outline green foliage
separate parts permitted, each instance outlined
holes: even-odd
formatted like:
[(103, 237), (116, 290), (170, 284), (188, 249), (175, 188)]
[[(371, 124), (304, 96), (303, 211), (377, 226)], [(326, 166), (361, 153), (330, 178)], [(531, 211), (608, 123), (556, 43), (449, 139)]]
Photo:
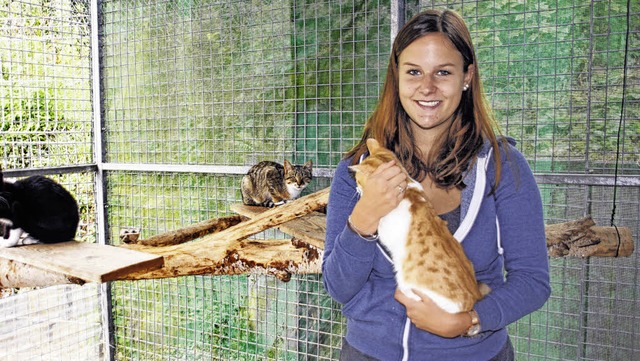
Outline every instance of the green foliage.
[(0, 150), (0, 156), (7, 161), (7, 168), (27, 168), (31, 166), (31, 160), (34, 153), (39, 157), (46, 157), (52, 153), (53, 144), (62, 133), (70, 131), (73, 127), (72, 123), (65, 121), (63, 113), (57, 111), (52, 95), (46, 96), (44, 89), (33, 92), (31, 98), (13, 98), (11, 102), (5, 102), (0, 127), (4, 143)]
[[(505, 133), (516, 138), (521, 149), (530, 160), (535, 171), (584, 172), (586, 165), (610, 173), (614, 161), (622, 101), (621, 90), (627, 24), (626, 1), (579, 3), (562, 1), (522, 2), (501, 0), (490, 2), (473, 2), (457, 5), (431, 4), (435, 8), (450, 7), (462, 14), (470, 28), (477, 52), (480, 73), (497, 119)], [(629, 124), (640, 117), (640, 110), (632, 105), (637, 99), (637, 76), (630, 72), (627, 81), (626, 132), (622, 157), (623, 169), (637, 171), (638, 143), (629, 140), (638, 139), (637, 127)], [(640, 58), (628, 53), (629, 69), (640, 65)], [(638, 43), (640, 36), (632, 31), (629, 40), (631, 44)], [(421, 8), (409, 5), (409, 15), (416, 14)], [(637, 17), (631, 15), (630, 29), (637, 27)]]
[[(203, 277), (199, 276), (144, 282), (118, 282), (113, 285), (115, 334), (118, 347), (118, 359), (162, 360), (167, 359), (209, 360), (222, 358), (234, 360), (296, 360), (296, 356), (285, 351), (285, 342), (291, 342), (289, 332), (296, 319), (314, 318), (302, 312), (306, 309), (300, 308), (296, 315), (296, 304), (289, 301), (296, 295), (275, 284), (276, 280), (262, 276)], [(146, 349), (144, 344), (153, 344), (154, 348)], [(158, 314), (162, 315), (160, 320), (156, 319)], [(318, 342), (314, 338), (309, 342)]]
[[(71, 161), (78, 163), (91, 163), (91, 118), (86, 116), (91, 113), (89, 67), (88, 26), (86, 8), (82, 2), (63, 1), (55, 6), (42, 6), (16, 2), (0, 1), (0, 15), (5, 21), (0, 29), (0, 68), (0, 157), (5, 168), (23, 168), (67, 165)], [(74, 34), (69, 42), (69, 34)]]
[(296, 155), (305, 159), (305, 153), (317, 154), (317, 164), (325, 166), (335, 165), (341, 157), (361, 136), (362, 126), (377, 102), (388, 60), (390, 13), (388, 2), (340, 1), (329, 4), (314, 2), (299, 3), (293, 8), (294, 36), (295, 51), (293, 55), (296, 68), (296, 106), (297, 112)]
[[(290, 38), (284, 30), (290, 17), (289, 9), (278, 3), (238, 2), (214, 4), (194, 4), (190, 2), (169, 2), (163, 10), (134, 5), (133, 24), (107, 21), (105, 25), (105, 81), (112, 85), (105, 101), (105, 116), (111, 160), (119, 162), (214, 164), (241, 165), (255, 162), (249, 155), (253, 153), (282, 154), (291, 151), (291, 146), (283, 140), (292, 138), (293, 100), (285, 96), (291, 85)], [(106, 13), (118, 19), (128, 16), (132, 9), (131, 4), (108, 2), (104, 4)], [(117, 41), (125, 32), (129, 42), (140, 44), (132, 51), (118, 46)], [(234, 150), (225, 154), (221, 149)], [(175, 56), (176, 52), (190, 56)], [(137, 30), (129, 33), (128, 26)], [(135, 133), (135, 141), (128, 140)]]

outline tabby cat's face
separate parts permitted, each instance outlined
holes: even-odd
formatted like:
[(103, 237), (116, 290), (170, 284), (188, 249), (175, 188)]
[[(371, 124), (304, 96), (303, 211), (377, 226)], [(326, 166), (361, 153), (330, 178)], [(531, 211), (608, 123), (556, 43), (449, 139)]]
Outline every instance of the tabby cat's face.
[(286, 161), (285, 162), (285, 173), (284, 177), (286, 186), (291, 189), (302, 190), (311, 183), (312, 177), (312, 165), (311, 161), (309, 161), (303, 165), (293, 165)]

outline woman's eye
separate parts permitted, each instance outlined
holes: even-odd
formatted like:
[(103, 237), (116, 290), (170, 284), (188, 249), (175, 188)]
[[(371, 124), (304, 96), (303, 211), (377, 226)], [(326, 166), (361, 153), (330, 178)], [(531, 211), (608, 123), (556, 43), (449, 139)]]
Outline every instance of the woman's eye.
[(413, 75), (416, 76), (421, 74), (419, 70), (413, 69), (412, 69), (407, 72), (409, 75)]
[(441, 70), (436, 73), (441, 76), (446, 76), (452, 74), (449, 71), (445, 70)]

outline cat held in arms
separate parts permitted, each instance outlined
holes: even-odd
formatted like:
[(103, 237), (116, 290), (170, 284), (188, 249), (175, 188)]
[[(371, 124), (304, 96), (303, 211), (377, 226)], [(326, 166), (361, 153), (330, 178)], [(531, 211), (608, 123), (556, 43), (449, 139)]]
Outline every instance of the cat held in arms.
[[(398, 287), (404, 294), (415, 300), (421, 300), (412, 290), (418, 290), (427, 295), (440, 307), (450, 313), (454, 313), (470, 311), (476, 302), (491, 291), (489, 287), (476, 281), (473, 266), (466, 256), (462, 247), (449, 231), (446, 222), (438, 216), (423, 190), (422, 185), (410, 177), (403, 167), (407, 184), (402, 200), (397, 207), (380, 220), (378, 230), (379, 241), (389, 252), (394, 265)], [(367, 139), (369, 154), (361, 163), (350, 167), (355, 173), (358, 192), (362, 192), (361, 182), (380, 165), (393, 160), (401, 166), (399, 161), (391, 151), (383, 147), (374, 139)]]
[(244, 205), (271, 207), (283, 204), (298, 197), (302, 191), (308, 186), (312, 179), (312, 161), (310, 160), (303, 165), (294, 165), (284, 159), (284, 165), (271, 161), (261, 161), (250, 168), (246, 175), (242, 178), (241, 185), (242, 200)]
[(79, 209), (76, 201), (66, 189), (51, 179), (38, 175), (29, 177), (13, 182), (5, 182), (0, 168), (0, 247), (9, 247), (40, 243), (56, 243), (74, 240), (79, 222)]

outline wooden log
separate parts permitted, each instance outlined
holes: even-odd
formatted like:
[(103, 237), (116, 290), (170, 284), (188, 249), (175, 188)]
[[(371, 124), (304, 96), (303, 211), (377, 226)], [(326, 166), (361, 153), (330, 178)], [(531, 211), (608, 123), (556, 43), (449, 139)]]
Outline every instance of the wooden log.
[(591, 217), (583, 217), (585, 218), (567, 222), (555, 224), (550, 224), (545, 226), (545, 232), (548, 251), (549, 255), (553, 257), (562, 257), (568, 255), (571, 245), (577, 242), (590, 242), (589, 239), (594, 235), (592, 228), (595, 224), (595, 223)]
[(321, 252), (309, 252), (308, 248), (302, 247), (288, 239), (252, 240), (243, 239), (229, 242), (221, 242), (210, 244), (206, 244), (197, 252), (189, 251), (184, 253), (180, 247), (154, 247), (144, 246), (135, 248), (141, 251), (164, 256), (164, 264), (163, 268), (147, 272), (136, 272), (121, 276), (120, 280), (152, 279), (193, 275), (233, 275), (251, 273), (259, 273), (273, 275), (284, 281), (288, 281), (291, 273), (320, 273)]
[(225, 229), (240, 223), (244, 219), (239, 215), (230, 216), (212, 219), (191, 225), (187, 227), (157, 235), (144, 239), (135, 239), (125, 238), (123, 243), (135, 244), (147, 246), (153, 246), (157, 247), (164, 246), (182, 244)]
[(329, 192), (329, 187), (319, 191), (300, 198), (296, 200), (274, 208), (270, 208), (259, 215), (251, 219), (229, 228), (214, 234), (206, 236), (199, 240), (185, 246), (193, 245), (195, 243), (207, 243), (231, 241), (245, 238), (281, 224), (292, 220), (316, 210), (325, 207), (328, 202)]
[(277, 207), (269, 209), (251, 219), (188, 243), (163, 247), (154, 247), (131, 244), (122, 246), (130, 249), (163, 256), (165, 265), (160, 269), (149, 272), (135, 272), (120, 279), (144, 279), (174, 277), (188, 275), (217, 274), (238, 274), (252, 272), (263, 272), (275, 274), (279, 266), (285, 273), (318, 271), (320, 266), (314, 263), (320, 261), (322, 257), (310, 256), (308, 248), (303, 248), (289, 240), (271, 240), (265, 241), (245, 240), (250, 236), (304, 215), (325, 206), (328, 201), (329, 187), (322, 190)]
[(634, 246), (632, 234), (630, 229), (626, 227), (598, 227), (590, 216), (581, 219), (557, 224), (545, 225), (548, 252), (551, 257), (577, 257), (581, 258), (594, 257), (626, 257), (631, 255), (634, 250)]
[(610, 227), (592, 226), (593, 236), (588, 244), (582, 241), (579, 245), (575, 244), (569, 250), (567, 256), (584, 258), (593, 257), (627, 257), (633, 254), (634, 246), (632, 234), (629, 228), (623, 227)]

